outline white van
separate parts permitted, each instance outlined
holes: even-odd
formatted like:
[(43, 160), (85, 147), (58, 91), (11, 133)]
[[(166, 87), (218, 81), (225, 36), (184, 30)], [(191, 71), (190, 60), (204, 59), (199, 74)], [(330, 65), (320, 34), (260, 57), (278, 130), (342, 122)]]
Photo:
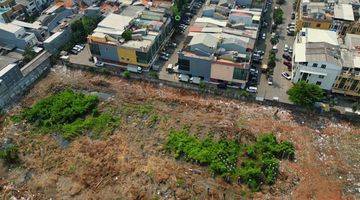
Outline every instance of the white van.
[(189, 76), (184, 74), (180, 74), (179, 77), (179, 81), (185, 82), (189, 82), (190, 77)]

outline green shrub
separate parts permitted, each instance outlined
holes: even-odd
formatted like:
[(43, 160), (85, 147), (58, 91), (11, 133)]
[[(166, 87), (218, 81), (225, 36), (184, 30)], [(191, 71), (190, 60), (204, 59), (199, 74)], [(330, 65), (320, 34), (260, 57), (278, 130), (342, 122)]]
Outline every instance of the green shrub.
[[(279, 159), (287, 157), (283, 155), (289, 155), (289, 158), (293, 158), (294, 154), (294, 146), (289, 141), (278, 143), (275, 136), (272, 134), (267, 134), (259, 137), (255, 143), (247, 146), (241, 146), (234, 141), (221, 140), (219, 141), (214, 141), (209, 138), (202, 140), (188, 134), (188, 130), (183, 129), (179, 131), (171, 131), (167, 140), (166, 149), (174, 153), (175, 158), (184, 158), (185, 160), (208, 166), (212, 173), (219, 175), (224, 178), (231, 177), (233, 181), (238, 179), (242, 182), (248, 185), (250, 189), (255, 191), (259, 190), (262, 184), (274, 184), (278, 175), (279, 165)], [(241, 166), (237, 165), (239, 159), (241, 162)]]
[(127, 70), (123, 72), (122, 75), (123, 77), (128, 79), (129, 77), (130, 79), (130, 72)]
[(87, 114), (98, 105), (98, 97), (91, 95), (85, 95), (81, 93), (76, 93), (70, 90), (66, 90), (59, 93), (51, 96), (39, 101), (35, 105), (30, 108), (25, 110), (22, 114), (23, 118), (27, 120), (28, 122), (33, 123), (39, 126), (51, 126), (57, 124), (71, 123), (77, 119), (77, 118), (82, 117)]
[(156, 79), (160, 78), (159, 77), (158, 73), (154, 71), (150, 71), (149, 74), (150, 77)]
[(38, 131), (44, 133), (57, 132), (61, 134), (63, 138), (69, 140), (81, 135), (85, 132), (91, 132), (95, 138), (100, 138), (100, 133), (109, 134), (114, 130), (119, 119), (108, 112), (100, 113), (97, 107), (99, 101), (97, 96), (78, 93), (71, 90), (66, 90), (43, 99), (38, 102), (30, 108), (24, 110), (21, 115), (21, 118), (34, 125)]
[(17, 146), (13, 144), (9, 144), (4, 147), (4, 148), (0, 150), (0, 159), (2, 159), (8, 164), (15, 164), (19, 162), (19, 155), (18, 157), (19, 150)]

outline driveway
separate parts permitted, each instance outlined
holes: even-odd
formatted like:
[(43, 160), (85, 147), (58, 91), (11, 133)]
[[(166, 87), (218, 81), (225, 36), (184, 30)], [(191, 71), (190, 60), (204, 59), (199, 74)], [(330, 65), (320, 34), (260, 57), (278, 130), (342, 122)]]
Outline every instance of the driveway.
[[(266, 74), (262, 74), (260, 78), (260, 82), (258, 88), (258, 92), (257, 97), (268, 99), (274, 99), (274, 97), (278, 97), (280, 102), (288, 103), (292, 103), (288, 100), (288, 96), (286, 93), (287, 90), (291, 88), (293, 84), (292, 84), (290, 80), (285, 79), (281, 74), (283, 72), (289, 72), (287, 68), (283, 63), (284, 59), (283, 60), (282, 56), (284, 52), (284, 48), (285, 44), (286, 44), (292, 47), (295, 37), (293, 36), (287, 36), (287, 26), (291, 21), (291, 14), (293, 10), (292, 7), (294, 0), (290, 0), (283, 5), (279, 7), (281, 7), (284, 12), (284, 23), (278, 26), (277, 33), (280, 35), (279, 42), (277, 45), (278, 49), (276, 56), (277, 60), (273, 75), (273, 85), (268, 85), (267, 77)], [(264, 63), (267, 63), (267, 58), (272, 46), (270, 42), (270, 37), (267, 38), (266, 52), (265, 56)], [(270, 36), (270, 32), (267, 34)], [(275, 4), (274, 6), (279, 6)]]

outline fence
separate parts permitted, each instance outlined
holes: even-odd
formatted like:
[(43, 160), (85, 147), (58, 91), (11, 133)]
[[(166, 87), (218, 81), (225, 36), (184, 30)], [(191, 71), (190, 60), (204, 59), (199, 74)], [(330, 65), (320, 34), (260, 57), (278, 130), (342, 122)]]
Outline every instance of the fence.
[[(202, 95), (219, 96), (231, 99), (235, 99), (251, 103), (255, 103), (267, 106), (273, 106), (278, 108), (291, 110), (293, 112), (312, 114), (316, 114), (318, 116), (329, 117), (333, 117), (339, 119), (357, 123), (360, 123), (360, 117), (357, 115), (351, 115), (343, 114), (336, 110), (332, 109), (328, 112), (318, 112), (314, 109), (315, 110), (309, 110), (298, 106), (293, 104), (289, 104), (277, 101), (270, 100), (256, 101), (254, 95), (248, 93), (243, 90), (229, 88), (225, 90), (219, 89), (215, 86), (211, 84), (207, 84), (205, 88), (201, 88), (197, 85), (186, 83), (169, 81), (151, 77), (143, 74), (138, 74), (132, 73), (128, 79), (133, 81), (137, 81), (146, 82), (158, 85), (161, 84), (172, 87), (183, 89), (191, 90), (197, 92)], [(68, 62), (64, 62), (65, 65), (71, 68), (83, 70), (109, 75), (117, 76), (122, 77), (121, 72), (122, 74), (123, 70), (116, 67), (98, 67), (86, 66)]]

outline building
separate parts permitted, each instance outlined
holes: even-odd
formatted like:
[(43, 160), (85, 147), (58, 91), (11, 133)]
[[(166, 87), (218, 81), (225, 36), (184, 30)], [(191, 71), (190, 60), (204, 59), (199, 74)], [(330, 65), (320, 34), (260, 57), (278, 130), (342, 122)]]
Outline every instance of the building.
[[(167, 8), (157, 7), (152, 7), (146, 8), (143, 6), (129, 6), (119, 14), (110, 14), (99, 23), (93, 34), (88, 37), (91, 53), (101, 61), (122, 66), (127, 65), (136, 65), (145, 68), (150, 67), (162, 45), (164, 45), (167, 38), (172, 30), (172, 22), (167, 12)], [(131, 34), (131, 38), (124, 38), (123, 35), (124, 31)]]
[(30, 15), (37, 13), (39, 13), (45, 9), (48, 5), (51, 2), (48, 0), (15, 0), (17, 4), (22, 5), (26, 8), (26, 12)]
[(344, 39), (344, 47), (341, 52), (342, 68), (341, 74), (337, 78), (333, 87), (332, 92), (347, 95), (359, 97), (360, 95), (360, 35), (347, 34)]
[(338, 75), (341, 73), (342, 65), (340, 57), (340, 50), (336, 32), (324, 30), (307, 28), (303, 28), (296, 37), (294, 44), (294, 50), (292, 64), (293, 64), (292, 75), (292, 82), (296, 83), (302, 81), (318, 85), (322, 88), (330, 91)]
[(239, 53), (237, 50), (244, 52), (246, 52), (247, 43), (239, 43), (236, 36), (225, 38), (220, 37), (222, 34), (215, 31), (215, 33), (192, 32), (189, 35), (190, 41), (178, 55), (178, 62), (179, 66), (178, 69), (179, 73), (202, 78), (204, 81), (216, 83), (224, 83), (244, 88), (248, 77), (249, 66), (249, 58), (244, 54)]
[(27, 46), (31, 46), (35, 45), (38, 41), (34, 33), (28, 32), (26, 32), (24, 28), (10, 23), (6, 24), (2, 23), (0, 23), (0, 43), (3, 45), (8, 47), (8, 49), (18, 48), (24, 50)]
[(47, 36), (49, 35), (48, 32), (47, 27), (41, 26), (39, 22), (36, 21), (32, 23), (28, 23), (23, 21), (15, 20), (14, 20), (10, 23), (18, 26), (19, 26), (25, 29), (26, 32), (29, 32), (34, 33), (38, 41), (44, 41)]
[(341, 35), (345, 35), (347, 33), (351, 33), (360, 34), (360, 30), (359, 13), (359, 6), (352, 5), (351, 2), (339, 1), (338, 3), (331, 1), (300, 0), (297, 9), (297, 20), (296, 22), (298, 31), (305, 27), (310, 28), (314, 28), (328, 30), (332, 30), (337, 32)]
[(42, 26), (46, 26), (49, 32), (51, 32), (62, 23), (60, 22), (66, 18), (68, 18), (75, 14), (77, 12), (72, 8), (66, 8), (63, 3), (59, 2), (61, 3), (57, 3), (51, 7), (43, 11), (43, 13), (38, 17), (37, 22)]

